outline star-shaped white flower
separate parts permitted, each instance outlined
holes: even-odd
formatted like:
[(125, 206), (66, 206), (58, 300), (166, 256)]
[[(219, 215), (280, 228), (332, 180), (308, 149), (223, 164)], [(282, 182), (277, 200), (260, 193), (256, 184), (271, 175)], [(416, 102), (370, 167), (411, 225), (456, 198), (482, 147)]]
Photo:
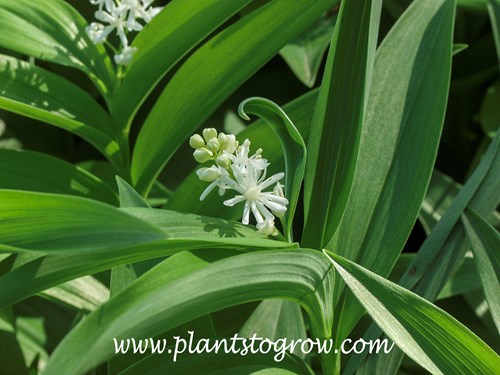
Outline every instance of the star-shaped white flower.
[(282, 196), (277, 195), (275, 191), (265, 192), (265, 189), (276, 183), (284, 177), (284, 173), (278, 173), (266, 179), (265, 178), (265, 173), (257, 169), (250, 163), (246, 168), (246, 172), (242, 173), (238, 170), (233, 170), (236, 180), (228, 179), (225, 183), (241, 194), (223, 202), (227, 206), (233, 206), (238, 203), (245, 202), (243, 211), (242, 224), (249, 224), (250, 211), (254, 215), (258, 227), (265, 228), (268, 232), (271, 222), (274, 228), (274, 213), (281, 215), (286, 212), (288, 200)]

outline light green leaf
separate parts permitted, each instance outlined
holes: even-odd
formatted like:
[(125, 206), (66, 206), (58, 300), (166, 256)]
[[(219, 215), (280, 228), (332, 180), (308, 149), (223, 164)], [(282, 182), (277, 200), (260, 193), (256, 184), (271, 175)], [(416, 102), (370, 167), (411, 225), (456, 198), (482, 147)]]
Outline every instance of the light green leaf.
[[(59, 284), (85, 275), (92, 274), (117, 266), (170, 255), (186, 250), (205, 249), (221, 249), (230, 248), (232, 252), (276, 248), (288, 248), (297, 246), (284, 242), (266, 239), (263, 235), (244, 225), (215, 218), (177, 213), (172, 211), (137, 208), (119, 210), (82, 199), (74, 202), (63, 196), (0, 191), (0, 197), (11, 194), (20, 197), (24, 204), (30, 206), (31, 211), (27, 211), (25, 216), (13, 215), (18, 218), (14, 227), (0, 226), (0, 246), (22, 253), (12, 255), (0, 262), (0, 307), (8, 305)], [(95, 246), (82, 252), (82, 248), (88, 247), (85, 240), (81, 241), (81, 230), (86, 233), (86, 227), (67, 228), (68, 224), (74, 221), (87, 211), (94, 212), (100, 218), (95, 221), (97, 228), (96, 233), (88, 233), (91, 239), (100, 240)], [(56, 225), (53, 232), (33, 231), (33, 225), (41, 220), (45, 222), (47, 197), (59, 208), (64, 209), (66, 216), (60, 217), (49, 216)], [(150, 232), (145, 231), (139, 236), (134, 235), (134, 229), (123, 238), (117, 239), (106, 235), (110, 228), (102, 222), (114, 221), (115, 225), (123, 223), (124, 218), (137, 230), (147, 228)], [(51, 256), (31, 252), (35, 247), (40, 251), (54, 254), (52, 240), (55, 245), (66, 242), (66, 247)], [(12, 241), (22, 241), (31, 243), (30, 249), (12, 249)], [(118, 244), (128, 236), (134, 236), (134, 242)], [(0, 199), (2, 209), (8, 210), (7, 199)], [(5, 218), (0, 212), (0, 221)], [(128, 215), (137, 215), (137, 219)], [(101, 217), (100, 213), (107, 213)]]
[(124, 180), (120, 177), (116, 175), (116, 179), (119, 191), (120, 205), (121, 208), (128, 208), (135, 207), (150, 208), (149, 204)]
[(304, 84), (310, 88), (314, 85), (322, 60), (331, 40), (335, 24), (337, 17), (335, 15), (323, 17), (314, 24), (304, 33), (290, 42), (280, 50), (280, 54), (294, 73)]
[(465, 212), (462, 217), (462, 221), (470, 244), (473, 252), (478, 272), (480, 276), (485, 294), (494, 322), (500, 334), (500, 285), (499, 281), (500, 273), (500, 258), (499, 254), (500, 244), (500, 234), (478, 214), (473, 210), (469, 208)]
[(137, 36), (134, 40), (132, 46), (138, 49), (127, 71), (119, 89), (121, 94), (117, 96), (113, 111), (120, 123), (129, 126), (134, 115), (147, 96), (166, 73), (184, 56), (214, 30), (244, 6), (252, 0), (198, 0), (194, 2), (182, 0), (174, 0), (169, 3)]
[(279, 51), (282, 46), (309, 27), (323, 12), (336, 2), (335, 0), (317, 0), (312, 3), (307, 0), (281, 1), (272, 0), (233, 24), (211, 39), (200, 48), (182, 65), (168, 84), (153, 108), (140, 131), (134, 151), (131, 170), (133, 186), (143, 195), (149, 191), (154, 180), (165, 164), (178, 148), (229, 95)]
[(114, 205), (118, 205), (118, 199), (116, 194), (102, 181), (93, 175), (78, 167), (64, 161), (45, 154), (22, 150), (14, 150), (0, 149), (0, 189), (13, 189), (83, 196), (108, 203)]
[(336, 269), (371, 317), (398, 346), (402, 350), (411, 358), (427, 370), (433, 374), (494, 374), (500, 366), (500, 357), (466, 327), (444, 311), (419, 296), (348, 260), (329, 252), (325, 252), (330, 258)]
[(117, 143), (112, 139), (113, 130), (112, 121), (100, 105), (84, 91), (74, 84), (54, 74), (27, 62), (6, 56), (0, 54), (0, 108), (45, 122), (76, 134), (94, 146), (114, 164), (121, 164), (121, 157)]
[[(363, 126), (358, 160), (351, 193), (343, 216), (337, 231), (327, 248), (381, 275), (388, 275), (399, 255), (416, 221), (432, 172), (438, 148), (444, 118), (450, 79), (455, 2), (451, 0), (415, 0), (388, 34), (378, 50), (373, 73), (366, 117)], [(345, 338), (361, 316), (363, 309), (348, 289), (340, 299), (338, 314), (344, 318), (338, 321), (339, 337)]]
[[(314, 336), (322, 338), (329, 337), (331, 325), (332, 271), (325, 258), (316, 251), (301, 250), (290, 252), (264, 252), (250, 253), (224, 259), (208, 265), (188, 253), (179, 254), (161, 263), (84, 320), (63, 340), (52, 356), (45, 370), (45, 375), (65, 373), (82, 374), (114, 355), (112, 339), (131, 337), (142, 338), (151, 337), (183, 323), (211, 312), (242, 303), (267, 298), (287, 298), (300, 303), (309, 315)], [(71, 353), (80, 353), (77, 357)]]
[(295, 212), (300, 192), (306, 164), (306, 147), (303, 138), (293, 123), (284, 111), (275, 103), (263, 98), (254, 97), (247, 99), (240, 104), (238, 111), (242, 118), (249, 120), (247, 113), (257, 115), (265, 120), (277, 135), (282, 147), (285, 160), (285, 195), (289, 202), (286, 213), (283, 219), (285, 235), (289, 241), (293, 241), (292, 226)]
[(109, 289), (93, 277), (88, 275), (81, 278), (73, 280), (46, 290), (39, 294), (46, 299), (55, 301), (62, 304), (81, 311), (88, 312), (93, 311), (109, 299)]
[(96, 252), (120, 246), (149, 242), (163, 239), (167, 236), (161, 229), (133, 217), (116, 208), (91, 200), (69, 196), (6, 190), (0, 190), (0, 220), (10, 224), (0, 226), (0, 249), (7, 250), (15, 248), (27, 251), (35, 251), (45, 253), (61, 252), (66, 254), (86, 252)]
[[(275, 342), (279, 339), (285, 339), (288, 341), (292, 340), (307, 339), (307, 333), (302, 313), (299, 305), (293, 302), (286, 300), (263, 300), (241, 328), (239, 332), (239, 337), (251, 337), (255, 334), (259, 337), (267, 338)], [(300, 351), (299, 348), (295, 348), (294, 354), (304, 359), (305, 354)]]
[(377, 40), (382, 1), (342, 2), (332, 41), (311, 127), (307, 148), (308, 156), (304, 190), (305, 221), (302, 242), (307, 247), (320, 248), (329, 243), (336, 230), (344, 211), (350, 191), (357, 159), (361, 129)]
[(55, 0), (34, 1), (30, 0), (0, 0), (0, 28), (2, 32), (0, 36), (0, 46), (25, 55), (52, 62), (77, 68), (88, 74), (105, 95), (114, 85), (114, 72), (109, 58), (103, 46), (97, 46), (91, 42), (85, 30), (87, 24), (83, 17), (65, 1)]

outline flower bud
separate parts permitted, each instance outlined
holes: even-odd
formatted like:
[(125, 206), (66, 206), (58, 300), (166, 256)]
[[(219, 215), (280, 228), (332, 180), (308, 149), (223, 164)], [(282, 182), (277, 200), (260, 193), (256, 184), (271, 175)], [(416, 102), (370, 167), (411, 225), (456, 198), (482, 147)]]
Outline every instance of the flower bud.
[(207, 148), (214, 154), (216, 154), (219, 150), (220, 144), (218, 139), (216, 138), (211, 138), (207, 143)]
[(202, 137), (198, 134), (194, 134), (194, 135), (190, 137), (189, 144), (191, 147), (195, 149), (204, 147), (205, 146), (205, 142)]
[(207, 128), (203, 130), (203, 137), (207, 143), (208, 143), (210, 139), (215, 138), (217, 138), (217, 130), (214, 128)]
[(225, 154), (224, 154), (217, 157), (216, 162), (219, 167), (227, 169), (230, 167), (231, 163), (230, 157)]
[(195, 160), (200, 163), (204, 163), (212, 158), (213, 154), (212, 152), (205, 148), (199, 148), (195, 150), (193, 154)]
[(225, 135), (224, 133), (224, 137), (219, 137), (219, 141), (221, 145), (220, 149), (225, 151), (229, 154), (233, 154), (238, 146), (238, 142), (236, 140), (235, 135), (231, 134), (229, 135)]
[(209, 167), (211, 168), (200, 168), (200, 169), (196, 171), (196, 173), (201, 181), (210, 182), (215, 181), (218, 177), (219, 179), (220, 175), (217, 169), (213, 167)]

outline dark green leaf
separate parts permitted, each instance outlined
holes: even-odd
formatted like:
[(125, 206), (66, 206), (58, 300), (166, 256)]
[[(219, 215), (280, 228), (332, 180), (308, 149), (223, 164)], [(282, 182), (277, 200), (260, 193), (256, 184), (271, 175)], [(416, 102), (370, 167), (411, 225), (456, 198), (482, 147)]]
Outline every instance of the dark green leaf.
[(308, 143), (308, 156), (304, 190), (305, 221), (302, 241), (304, 246), (319, 248), (326, 246), (333, 237), (344, 211), (352, 184), (357, 157), (362, 124), (367, 97), (377, 39), (381, 7), (382, 1), (342, 2), (332, 41), (311, 127), (310, 136)]

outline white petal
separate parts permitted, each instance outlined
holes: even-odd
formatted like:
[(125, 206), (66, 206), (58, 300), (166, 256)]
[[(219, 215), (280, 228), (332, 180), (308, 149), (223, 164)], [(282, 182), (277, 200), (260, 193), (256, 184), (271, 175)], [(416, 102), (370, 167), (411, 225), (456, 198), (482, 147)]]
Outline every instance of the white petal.
[(262, 190), (272, 185), (283, 178), (284, 177), (284, 173), (282, 172), (280, 173), (278, 173), (270, 177), (260, 184), (259, 188)]
[(246, 225), (249, 223), (250, 203), (249, 205), (249, 203), (247, 200), (245, 203), (243, 214), (242, 223)]
[(214, 181), (206, 188), (200, 197), (200, 201), (203, 201), (206, 197), (217, 185), (217, 181)]
[(274, 220), (275, 217), (274, 216), (261, 202), (257, 201), (255, 202), (259, 210), (264, 216), (265, 218), (270, 220)]
[(234, 206), (234, 205), (243, 201), (245, 201), (245, 197), (241, 196), (243, 195), (238, 195), (231, 199), (224, 201), (223, 204), (230, 207)]

